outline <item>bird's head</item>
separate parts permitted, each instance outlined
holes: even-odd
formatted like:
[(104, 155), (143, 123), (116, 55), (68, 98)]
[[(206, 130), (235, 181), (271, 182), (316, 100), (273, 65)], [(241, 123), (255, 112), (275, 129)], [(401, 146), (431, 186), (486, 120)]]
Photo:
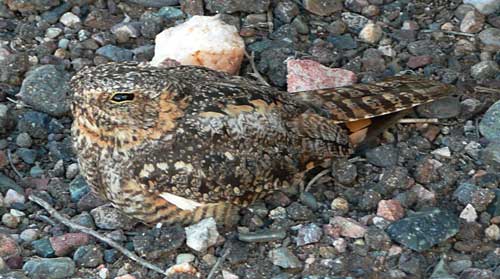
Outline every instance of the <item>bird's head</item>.
[(109, 63), (83, 69), (72, 78), (71, 84), (74, 94), (72, 105), (72, 112), (75, 120), (73, 128), (78, 133), (88, 133), (96, 143), (103, 142), (107, 144), (112, 142), (121, 146), (137, 143), (147, 138), (158, 139), (175, 128), (175, 120), (183, 115), (184, 100), (174, 93), (180, 91), (176, 87), (177, 81), (173, 80), (164, 69), (130, 63)]

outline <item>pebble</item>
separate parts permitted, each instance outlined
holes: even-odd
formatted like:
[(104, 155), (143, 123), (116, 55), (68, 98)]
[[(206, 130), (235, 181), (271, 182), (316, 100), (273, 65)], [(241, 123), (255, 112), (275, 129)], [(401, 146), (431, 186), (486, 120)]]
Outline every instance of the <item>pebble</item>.
[(299, 60), (291, 59), (287, 61), (287, 92), (295, 92), (319, 89), (332, 88), (346, 86), (354, 84), (356, 81), (356, 75), (349, 71), (343, 69), (331, 68), (326, 67), (315, 61), (311, 60)]
[(449, 147), (445, 146), (445, 147), (440, 148), (433, 151), (430, 153), (436, 155), (443, 158), (451, 158), (451, 152)]
[(40, 234), (40, 233), (39, 229), (31, 228), (30, 229), (26, 229), (21, 232), (19, 236), (21, 240), (25, 241), (26, 242), (31, 242), (39, 238)]
[(274, 15), (280, 20), (285, 23), (291, 23), (294, 18), (300, 13), (300, 12), (299, 8), (295, 2), (289, 0), (285, 0), (278, 3), (274, 9)]
[(19, 224), (21, 220), (21, 218), (10, 213), (6, 213), (4, 214), (3, 214), (1, 219), (3, 224), (8, 227), (11, 228), (16, 229)]
[(35, 109), (53, 116), (62, 116), (70, 111), (69, 98), (70, 98), (69, 77), (68, 73), (62, 71), (57, 67), (53, 65), (43, 65), (29, 72), (23, 82), (21, 88), (19, 95), (22, 100), (27, 104), (31, 106)]
[(262, 231), (250, 232), (245, 232), (247, 233), (240, 232), (238, 235), (238, 239), (243, 242), (269, 242), (283, 239), (287, 236), (286, 231), (282, 230), (273, 231), (271, 230), (260, 230)]
[(485, 233), (486, 237), (494, 241), (496, 241), (500, 240), (500, 229), (498, 225), (494, 224), (491, 225), (485, 229)]
[(330, 219), (330, 223), (334, 226), (338, 226), (340, 229), (340, 234), (345, 237), (352, 238), (361, 238), (365, 235), (367, 228), (353, 219), (339, 216), (336, 216)]
[(460, 25), (460, 30), (461, 32), (470, 33), (476, 33), (482, 30), (485, 20), (485, 16), (480, 13), (477, 11), (473, 10), (466, 13)]
[(254, 1), (229, 0), (225, 1), (211, 0), (206, 0), (205, 3), (206, 9), (213, 13), (225, 13), (230, 14), (236, 12), (258, 13), (262, 13), (267, 11), (270, 4), (270, 0)]
[(500, 69), (496, 61), (481, 61), (471, 67), (471, 76), (475, 79), (480, 80), (490, 78), (494, 78), (499, 72), (500, 74)]
[(317, 15), (322, 16), (327, 16), (335, 12), (341, 11), (343, 7), (343, 1), (341, 0), (303, 0), (302, 2), (305, 9), (310, 12)]
[(60, 21), (61, 23), (70, 28), (76, 28), (81, 22), (80, 18), (76, 15), (70, 12), (66, 12), (61, 16)]
[(471, 222), (475, 222), (478, 216), (476, 211), (474, 207), (470, 204), (467, 204), (460, 214), (459, 217), (470, 223)]
[(500, 2), (496, 0), (464, 0), (463, 3), (466, 4), (471, 4), (481, 13), (486, 15), (491, 14), (498, 10), (500, 7)]
[(61, 28), (53, 27), (51, 27), (46, 30), (45, 36), (50, 39), (54, 39), (58, 37), (63, 31)]
[(18, 148), (16, 151), (16, 155), (20, 157), (26, 164), (34, 164), (37, 158), (37, 154), (36, 150), (25, 148)]
[(312, 194), (308, 192), (304, 192), (300, 194), (300, 201), (311, 209), (314, 210), (318, 209), (319, 206), (317, 201), (313, 194)]
[(68, 233), (58, 236), (50, 237), (49, 239), (51, 246), (54, 250), (55, 256), (65, 256), (72, 252), (76, 248), (80, 246), (85, 245), (89, 242), (90, 238), (89, 235), (82, 233)]
[(189, 263), (194, 262), (194, 261), (196, 258), (193, 254), (187, 253), (181, 253), (176, 256), (176, 264)]
[(333, 200), (331, 204), (331, 209), (335, 212), (341, 215), (346, 214), (348, 211), (349, 213), (349, 204), (347, 200), (341, 197), (338, 197)]
[(94, 219), (96, 226), (101, 229), (113, 230), (118, 229), (123, 229), (127, 230), (133, 227), (136, 221), (135, 221), (120, 211), (120, 210), (104, 205), (93, 209), (90, 212)]
[(75, 178), (78, 174), (79, 172), (79, 168), (78, 163), (73, 163), (69, 165), (68, 166), (66, 170), (66, 178), (71, 179)]
[(369, 19), (361, 15), (355, 13), (345, 12), (341, 14), (342, 20), (347, 26), (348, 30), (352, 32), (353, 33), (358, 34), (363, 28), (363, 27), (367, 25), (370, 21)]
[(106, 45), (104, 46), (99, 48), (96, 52), (97, 54), (105, 57), (115, 62), (120, 62), (131, 61), (133, 58), (134, 54), (131, 50), (123, 48), (118, 47), (114, 45)]
[(71, 181), (69, 185), (69, 190), (72, 202), (77, 202), (84, 196), (91, 191), (91, 190), (89, 186), (83, 177), (83, 176), (79, 175)]
[(489, 46), (493, 47), (497, 49), (500, 48), (500, 29), (496, 28), (488, 28), (480, 32), (478, 36), (482, 43), (488, 46)]
[(459, 222), (456, 216), (444, 210), (437, 208), (433, 208), (418, 212), (412, 215), (392, 223), (386, 230), (392, 240), (397, 242), (415, 251), (420, 252), (424, 251), (435, 245), (440, 243), (455, 235), (459, 230)]
[(32, 140), (28, 133), (24, 132), (22, 133), (20, 133), (16, 138), (16, 145), (20, 147), (24, 147), (27, 148), (31, 147), (32, 143)]
[(376, 166), (381, 167), (388, 167), (396, 165), (398, 161), (399, 156), (397, 148), (389, 144), (381, 145), (367, 151), (365, 155), (368, 162)]
[(491, 270), (475, 268), (468, 268), (461, 273), (459, 279), (491, 279), (495, 278), (493, 273)]
[(311, 224), (304, 225), (299, 228), (296, 241), (297, 245), (297, 246), (301, 246), (313, 243), (319, 242), (322, 236), (322, 229), (317, 225), (313, 223), (309, 223)]
[(222, 270), (222, 275), (223, 279), (239, 279), (240, 277), (235, 274), (231, 272), (226, 270)]
[(407, 64), (408, 67), (412, 69), (415, 69), (420, 68), (432, 63), (432, 57), (428, 55), (421, 55), (419, 56), (411, 56), (408, 61)]
[(186, 236), (186, 242), (187, 246), (194, 250), (199, 252), (203, 251), (212, 246), (216, 244), (219, 236), (217, 229), (215, 220), (212, 218), (207, 218), (197, 223), (192, 225), (185, 228)]
[(52, 257), (56, 254), (50, 243), (49, 239), (42, 239), (33, 241), (32, 242), (31, 244), (36, 254), (44, 258)]
[(340, 237), (341, 238), (334, 239), (332, 243), (333, 247), (337, 250), (337, 252), (341, 253), (345, 253), (347, 250), (348, 243), (347, 242), (345, 239)]
[(449, 263), (449, 267), (451, 272), (455, 274), (459, 274), (465, 270), (471, 267), (472, 267), (472, 261), (468, 260), (456, 260), (458, 261), (453, 261)]
[(288, 248), (284, 247), (279, 247), (281, 248), (276, 248), (271, 250), (269, 253), (269, 257), (274, 265), (284, 268), (291, 268), (293, 269), (302, 267), (302, 263), (300, 261)]
[(30, 278), (37, 279), (55, 279), (70, 278), (75, 272), (75, 264), (70, 258), (64, 257), (47, 259), (43, 258), (37, 259), (32, 259), (26, 262), (22, 267), (23, 271), (27, 273)]
[(443, 258), (441, 258), (434, 268), (432, 273), (430, 277), (430, 279), (453, 279), (457, 277), (451, 276), (447, 270), (447, 268), (446, 263)]
[(359, 34), (359, 38), (364, 42), (371, 44), (374, 44), (378, 42), (382, 38), (383, 32), (382, 28), (378, 25), (373, 23), (367, 23), (363, 28)]
[(21, 253), (21, 249), (16, 242), (17, 241), (10, 236), (6, 234), (0, 233), (0, 258), (7, 259), (14, 256), (18, 255)]
[(300, 221), (305, 221), (310, 220), (314, 218), (314, 214), (311, 209), (297, 202), (293, 202), (291, 205), (286, 208), (286, 212), (288, 216), (289, 217), (293, 220)]
[(446, 97), (439, 100), (419, 106), (417, 107), (417, 111), (420, 116), (428, 118), (448, 119), (457, 117), (460, 113), (461, 106), (459, 100), (456, 98), (450, 97)]
[(403, 215), (405, 214), (404, 209), (399, 201), (395, 200), (381, 200), (378, 204), (377, 215), (382, 217), (390, 221), (395, 221), (400, 219), (405, 216)]
[(184, 229), (179, 226), (163, 226), (160, 228), (154, 228), (144, 233), (134, 236), (132, 240), (135, 252), (141, 256), (152, 260), (168, 256), (181, 247), (186, 239), (186, 235)]
[(3, 201), (3, 205), (6, 207), (10, 207), (12, 204), (17, 203), (24, 204), (26, 201), (25, 196), (12, 189), (8, 189), (6, 193), (5, 194)]
[(84, 245), (86, 246), (81, 246), (74, 252), (73, 259), (76, 265), (81, 267), (94, 268), (98, 266), (104, 262), (103, 258), (103, 254), (100, 246), (94, 245)]
[(335, 160), (332, 165), (332, 176), (334, 177), (335, 181), (336, 182), (346, 186), (352, 185), (355, 181), (358, 174), (356, 165), (350, 163), (346, 160)]

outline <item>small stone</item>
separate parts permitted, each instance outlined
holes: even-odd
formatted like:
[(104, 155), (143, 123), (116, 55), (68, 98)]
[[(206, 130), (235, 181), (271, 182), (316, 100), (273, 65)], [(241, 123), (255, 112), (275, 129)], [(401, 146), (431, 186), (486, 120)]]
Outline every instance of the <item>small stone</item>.
[(52, 257), (56, 254), (50, 243), (49, 239), (41, 239), (39, 240), (32, 241), (31, 245), (34, 249), (36, 254), (40, 256), (45, 258)]
[(40, 234), (40, 231), (37, 229), (27, 229), (23, 231), (22, 231), (19, 237), (24, 241), (27, 242), (31, 242), (39, 238)]
[(16, 155), (20, 157), (26, 164), (34, 164), (37, 158), (37, 154), (36, 150), (25, 148), (20, 148), (16, 150)]
[(500, 240), (500, 229), (498, 225), (494, 224), (491, 225), (485, 229), (485, 233), (486, 237), (494, 241), (496, 241)]
[(408, 30), (415, 31), (419, 29), (419, 27), (418, 23), (412, 20), (405, 20), (402, 25), (401, 29), (404, 30)]
[(204, 5), (203, 0), (180, 0), (180, 3), (182, 11), (187, 14), (191, 16), (198, 15), (204, 15)]
[(420, 116), (428, 118), (433, 118), (444, 119), (457, 117), (460, 113), (461, 107), (460, 102), (457, 98), (449, 97), (444, 98), (440, 99), (433, 102), (427, 103), (417, 107), (417, 111)]
[(369, 19), (361, 15), (355, 13), (345, 12), (341, 14), (342, 20), (347, 26), (349, 30), (350, 31), (357, 34), (358, 33), (362, 30), (364, 26), (371, 22)]
[(378, 204), (377, 215), (382, 217), (390, 221), (395, 221), (401, 219), (404, 215), (404, 208), (402, 207), (400, 202), (396, 200), (381, 200)]
[(497, 49), (500, 48), (500, 29), (496, 28), (488, 28), (480, 32), (478, 36), (482, 43), (488, 46), (490, 46)]
[(419, 56), (411, 56), (407, 63), (407, 66), (412, 69), (420, 68), (427, 65), (432, 63), (432, 57), (428, 55), (423, 55)]
[(80, 246), (85, 245), (89, 242), (90, 238), (89, 235), (82, 233), (67, 233), (62, 235), (49, 238), (51, 246), (54, 250), (56, 256), (65, 256), (72, 252), (76, 248)]
[(103, 254), (101, 250), (100, 246), (94, 245), (86, 245), (78, 248), (75, 252), (73, 256), (73, 260), (74, 260), (77, 266), (81, 267), (94, 268), (98, 266), (103, 263)]
[(118, 47), (114, 45), (106, 45), (97, 49), (96, 54), (103, 56), (113, 61), (117, 62), (121, 62), (130, 61), (133, 59), (133, 55), (134, 55), (132, 51), (128, 49)]
[(303, 0), (303, 5), (306, 10), (314, 14), (321, 16), (326, 16), (331, 15), (331, 14), (342, 10), (343, 6), (342, 0)]
[(297, 246), (301, 246), (313, 243), (319, 242), (321, 238), (322, 234), (322, 229), (315, 224), (313, 223), (307, 225), (301, 226), (298, 232), (297, 238), (296, 243), (297, 241)]
[(20, 194), (16, 191), (12, 189), (8, 189), (3, 200), (3, 205), (6, 207), (10, 207), (12, 204), (17, 203), (24, 204), (26, 201), (24, 195)]
[(474, 6), (478, 11), (485, 15), (491, 14), (498, 10), (500, 7), (500, 2), (496, 0), (464, 0), (463, 3), (466, 4), (470, 4)]
[(10, 213), (6, 213), (2, 215), (2, 223), (7, 227), (15, 229), (19, 224), (21, 220), (20, 218)]
[(349, 71), (342, 69), (326, 67), (313, 60), (299, 60), (291, 59), (287, 61), (287, 88), (288, 92), (295, 92), (320, 89), (339, 87), (351, 85), (356, 82), (356, 75)]
[(364, 239), (366, 243), (370, 248), (378, 250), (389, 250), (391, 246), (391, 242), (390, 238), (384, 230), (377, 228), (373, 227), (369, 227), (364, 237)]
[(13, 256), (19, 255), (21, 253), (21, 249), (20, 248), (16, 242), (17, 241), (10, 236), (6, 234), (0, 233), (0, 258), (7, 259)]
[(136, 221), (133, 220), (129, 217), (119, 210), (109, 206), (103, 205), (91, 210), (90, 212), (94, 219), (96, 226), (101, 229), (113, 230), (122, 228), (126, 230), (132, 228)]
[(340, 253), (344, 253), (346, 252), (348, 243), (347, 242), (344, 238), (338, 238), (334, 240), (332, 244), (335, 249)]
[(340, 227), (340, 234), (345, 237), (354, 238), (361, 238), (365, 235), (367, 228), (354, 220), (349, 218), (345, 218), (340, 216), (336, 216), (330, 219), (330, 224)]
[(465, 270), (471, 267), (472, 267), (472, 261), (468, 260), (458, 260), (456, 261), (450, 262), (449, 265), (450, 271), (455, 274), (459, 274)]
[(230, 14), (236, 12), (258, 13), (262, 13), (267, 11), (269, 7), (271, 0), (253, 1), (229, 0), (222, 1), (218, 0), (205, 0), (206, 9), (214, 13), (226, 13)]
[(69, 189), (71, 197), (72, 202), (77, 202), (84, 196), (91, 191), (89, 186), (83, 177), (84, 176), (78, 175), (77, 177), (73, 179), (69, 185)]
[(451, 158), (451, 152), (449, 148), (449, 147), (446, 146), (435, 150), (430, 153), (444, 158)]
[(20, 133), (16, 138), (16, 145), (20, 147), (29, 148), (32, 144), (32, 140), (28, 133), (24, 132), (22, 133)]
[(456, 216), (446, 211), (437, 208), (421, 211), (392, 223), (386, 230), (391, 239), (409, 248), (418, 252), (424, 251), (437, 244), (442, 242), (455, 235), (459, 230), (459, 222)]
[(185, 230), (179, 226), (163, 226), (160, 228), (154, 228), (146, 232), (136, 236), (132, 239), (135, 252), (147, 259), (153, 260), (168, 256), (169, 255), (182, 246), (186, 238)]
[(346, 214), (349, 210), (349, 204), (347, 200), (343, 198), (339, 197), (334, 199), (331, 204), (331, 208), (334, 212), (338, 212), (341, 215)]
[(270, 251), (269, 253), (269, 257), (274, 265), (284, 268), (298, 268), (302, 267), (302, 263), (300, 261), (288, 248), (284, 247), (279, 247), (281, 248), (276, 248)]
[(39, 279), (59, 279), (71, 277), (75, 272), (75, 265), (73, 261), (69, 258), (65, 257), (60, 258), (46, 259), (32, 259), (26, 262), (23, 266), (23, 271), (27, 273), (30, 278)]
[(78, 26), (81, 22), (80, 18), (74, 14), (70, 12), (66, 12), (61, 16), (60, 21), (62, 23), (66, 26), (72, 28), (74, 28)]
[(467, 204), (467, 205), (462, 211), (459, 216), (460, 218), (465, 220), (470, 223), (471, 222), (475, 222), (478, 216), (476, 211), (474, 207), (470, 204)]
[(310, 210), (307, 206), (301, 205), (301, 204), (297, 202), (293, 202), (291, 205), (286, 208), (286, 212), (289, 217), (294, 220), (299, 221), (306, 221), (310, 220), (314, 218), (314, 214), (311, 209)]
[(29, 72), (23, 82), (19, 95), (22, 100), (27, 104), (31, 106), (35, 109), (53, 116), (61, 116), (69, 112), (70, 108), (69, 101), (70, 96), (69, 79), (69, 75), (65, 72), (53, 65), (43, 65)]
[(308, 192), (304, 192), (300, 194), (300, 201), (311, 209), (315, 211), (318, 207), (319, 206), (317, 201), (313, 194), (312, 194)]
[(468, 268), (461, 273), (459, 279), (491, 279), (495, 278), (493, 273), (491, 270), (475, 268)]
[(455, 277), (449, 274), (449, 273), (447, 270), (446, 263), (443, 258), (441, 258), (434, 268), (432, 273), (430, 277), (430, 279), (454, 279)]
[(481, 61), (471, 67), (471, 75), (473, 78), (478, 80), (490, 78), (494, 78), (499, 72), (500, 74), (500, 69), (498, 65), (495, 61)]
[(176, 256), (176, 264), (189, 263), (194, 262), (195, 258), (196, 258), (193, 254), (187, 253), (181, 253)]
[(346, 160), (337, 160), (333, 162), (332, 167), (332, 175), (334, 178), (336, 180), (334, 181), (346, 186), (352, 185), (355, 181), (357, 176), (357, 168), (355, 164), (350, 163)]
[(480, 32), (484, 24), (485, 18), (482, 14), (474, 10), (467, 12), (462, 20), (460, 27), (460, 31), (462, 32), (471, 33), (475, 33)]
[(61, 28), (53, 27), (46, 29), (46, 31), (45, 36), (50, 39), (54, 39), (58, 37), (63, 31)]
[(286, 1), (282, 1), (277, 4), (274, 10), (274, 15), (280, 20), (285, 23), (289, 23), (292, 22), (293, 18), (298, 15), (300, 11), (296, 3), (293, 2), (289, 0), (284, 0)]
[(219, 236), (214, 218), (208, 218), (201, 221), (196, 224), (189, 226), (185, 228), (186, 236), (187, 241), (186, 242), (187, 246), (194, 250), (199, 252), (203, 251), (217, 243), (217, 239)]
[(66, 170), (66, 178), (71, 179), (75, 178), (78, 175), (79, 171), (79, 167), (77, 163), (73, 163), (69, 165)]
[(382, 38), (383, 32), (382, 28), (378, 25), (373, 23), (367, 23), (369, 24), (365, 25), (359, 34), (359, 38), (363, 41), (367, 43), (374, 44), (376, 43)]
[(387, 145), (382, 145), (375, 148), (371, 149), (366, 152), (366, 158), (368, 162), (376, 166), (381, 167), (388, 167), (393, 166), (397, 164), (399, 155), (397, 148), (392, 145), (386, 144)]

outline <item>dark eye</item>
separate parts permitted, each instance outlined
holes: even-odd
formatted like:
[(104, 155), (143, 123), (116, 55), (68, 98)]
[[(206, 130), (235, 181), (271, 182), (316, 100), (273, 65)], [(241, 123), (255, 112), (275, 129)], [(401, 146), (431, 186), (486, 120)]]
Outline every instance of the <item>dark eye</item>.
[(111, 98), (112, 101), (115, 102), (119, 102), (132, 101), (134, 98), (134, 94), (132, 93), (115, 93)]

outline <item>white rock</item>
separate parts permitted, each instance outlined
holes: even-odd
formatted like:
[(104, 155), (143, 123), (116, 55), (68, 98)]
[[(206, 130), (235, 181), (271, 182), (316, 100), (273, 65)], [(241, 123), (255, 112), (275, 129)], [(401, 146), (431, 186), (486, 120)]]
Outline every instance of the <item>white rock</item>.
[(492, 224), (487, 228), (485, 230), (485, 234), (488, 238), (493, 240), (495, 241), (500, 240), (500, 229), (496, 224)]
[(51, 27), (47, 29), (45, 35), (48, 38), (53, 39), (57, 37), (61, 34), (63, 30), (60, 28), (55, 27)]
[(392, 47), (391, 45), (382, 45), (384, 46), (379, 46), (378, 49), (384, 56), (393, 57), (395, 57), (397, 53), (396, 52)]
[(470, 4), (474, 6), (477, 10), (483, 14), (487, 15), (493, 13), (500, 8), (500, 1), (498, 0), (464, 0), (463, 3), (466, 4)]
[(383, 32), (382, 28), (378, 25), (373, 23), (367, 23), (363, 28), (359, 34), (359, 37), (362, 41), (373, 44), (377, 42), (382, 38)]
[(449, 148), (449, 147), (446, 146), (435, 150), (431, 152), (432, 154), (446, 158), (450, 158), (451, 156), (451, 152)]
[(203, 251), (212, 246), (216, 243), (219, 236), (217, 229), (215, 220), (212, 218), (207, 218), (195, 224), (185, 228), (186, 236), (186, 245), (196, 251)]
[(459, 216), (460, 218), (465, 220), (470, 223), (470, 222), (474, 222), (477, 218), (478, 217), (477, 213), (475, 209), (471, 204), (467, 204), (467, 205), (462, 211)]
[(243, 59), (245, 46), (243, 40), (239, 35), (235, 27), (227, 24), (221, 20), (219, 16), (194, 16), (182, 24), (165, 30), (156, 36), (155, 41), (155, 54), (150, 64), (156, 66), (162, 66), (163, 61), (170, 59), (175, 60), (184, 65), (197, 65), (204, 66), (209, 68), (234, 74), (238, 72)]
[(180, 264), (193, 262), (195, 260), (195, 256), (193, 254), (187, 253), (181, 253), (176, 256), (176, 264)]
[(6, 193), (4, 199), (4, 206), (9, 207), (14, 203), (19, 203), (23, 204), (25, 203), (25, 199), (24, 195), (20, 194), (14, 190), (13, 189), (9, 189)]
[(76, 27), (81, 22), (80, 18), (76, 15), (70, 12), (65, 12), (60, 18), (60, 22), (64, 24), (66, 26), (72, 28), (72, 27)]
[(240, 279), (238, 278), (240, 277), (235, 274), (231, 272), (226, 270), (222, 270), (222, 273), (223, 279)]
[(73, 163), (69, 165), (66, 170), (66, 178), (71, 179), (75, 178), (78, 175), (79, 171), (79, 167), (77, 163)]

